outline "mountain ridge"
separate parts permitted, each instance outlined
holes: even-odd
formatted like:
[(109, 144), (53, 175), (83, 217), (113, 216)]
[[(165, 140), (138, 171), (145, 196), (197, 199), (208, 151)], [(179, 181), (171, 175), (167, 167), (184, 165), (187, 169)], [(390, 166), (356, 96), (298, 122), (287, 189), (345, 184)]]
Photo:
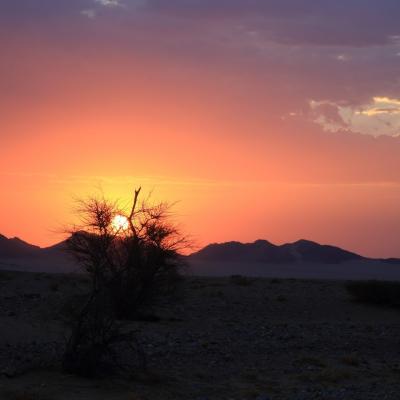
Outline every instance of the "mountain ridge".
[(0, 234), (0, 257), (20, 257), (35, 256), (39, 255), (39, 254), (42, 249), (38, 246), (33, 245), (24, 241), (17, 237), (12, 238), (8, 238), (5, 236)]
[(188, 255), (189, 259), (205, 261), (256, 262), (285, 264), (303, 262), (314, 263), (337, 264), (348, 261), (365, 260), (377, 260), (390, 263), (400, 263), (400, 259), (395, 258), (381, 259), (368, 258), (353, 252), (343, 249), (339, 247), (325, 244), (320, 244), (311, 240), (301, 239), (297, 241), (280, 245), (276, 245), (266, 240), (259, 239), (253, 242), (245, 243), (235, 241), (216, 243), (211, 243), (198, 251)]
[[(348, 261), (361, 260), (376, 260), (392, 264), (396, 264), (400, 263), (400, 259), (396, 258), (369, 258), (336, 246), (328, 245), (305, 239), (301, 239), (294, 242), (277, 245), (265, 239), (258, 239), (253, 242), (245, 243), (238, 241), (231, 241), (219, 243), (211, 243), (199, 250), (186, 256), (187, 260), (242, 262), (275, 263), (280, 264), (296, 263), (303, 262), (314, 263), (337, 264)], [(66, 240), (60, 242), (48, 247), (41, 247), (28, 243), (17, 237), (9, 238), (0, 234), (0, 258), (45, 257), (63, 256), (65, 254)]]

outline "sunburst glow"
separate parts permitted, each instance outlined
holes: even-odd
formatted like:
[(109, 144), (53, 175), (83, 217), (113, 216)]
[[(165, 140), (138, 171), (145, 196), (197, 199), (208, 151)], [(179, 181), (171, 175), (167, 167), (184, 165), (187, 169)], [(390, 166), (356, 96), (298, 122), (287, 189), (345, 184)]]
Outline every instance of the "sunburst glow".
[(113, 218), (112, 222), (112, 226), (115, 231), (126, 231), (129, 227), (129, 222), (127, 217), (122, 215), (117, 215)]

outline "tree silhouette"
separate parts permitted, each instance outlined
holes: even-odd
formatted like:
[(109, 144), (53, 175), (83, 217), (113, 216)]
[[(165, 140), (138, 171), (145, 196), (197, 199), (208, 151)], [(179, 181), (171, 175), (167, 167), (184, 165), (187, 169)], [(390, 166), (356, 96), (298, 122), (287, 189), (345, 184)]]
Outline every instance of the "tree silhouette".
[[(180, 280), (180, 270), (185, 265), (180, 252), (190, 244), (171, 221), (170, 205), (163, 203), (151, 205), (148, 199), (139, 203), (141, 188), (135, 190), (129, 213), (120, 209), (117, 204), (103, 198), (91, 198), (81, 201), (78, 210), (82, 223), (69, 230), (68, 250), (87, 273), (90, 279), (90, 294), (75, 323), (64, 357), (64, 369), (88, 376), (95, 374), (98, 370), (114, 364), (117, 357), (115, 345), (125, 341), (129, 347), (136, 342), (133, 335), (122, 334), (117, 321), (123, 319), (136, 319), (142, 306), (150, 303), (155, 297), (175, 291)], [(123, 222), (116, 225), (115, 221)]]

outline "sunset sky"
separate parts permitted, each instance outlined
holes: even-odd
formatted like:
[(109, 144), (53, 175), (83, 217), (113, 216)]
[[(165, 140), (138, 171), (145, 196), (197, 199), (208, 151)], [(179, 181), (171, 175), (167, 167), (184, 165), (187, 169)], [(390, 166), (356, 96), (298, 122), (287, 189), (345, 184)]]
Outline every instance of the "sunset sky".
[(73, 221), (74, 198), (86, 196), (100, 188), (110, 197), (127, 203), (135, 186), (142, 185), (144, 192), (152, 190), (154, 199), (175, 202), (176, 219), (199, 247), (209, 242), (265, 238), (278, 244), (303, 238), (336, 245), (370, 256), (400, 257), (400, 0), (173, 0), (5, 0), (0, 2), (0, 185), (0, 233), (44, 246), (63, 239), (53, 232)]

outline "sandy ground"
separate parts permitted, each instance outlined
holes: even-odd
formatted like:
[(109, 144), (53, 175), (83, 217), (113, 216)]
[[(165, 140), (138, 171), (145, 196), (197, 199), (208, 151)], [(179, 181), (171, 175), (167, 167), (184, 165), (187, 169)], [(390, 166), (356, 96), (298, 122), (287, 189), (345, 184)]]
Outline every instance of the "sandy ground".
[(126, 322), (126, 329), (137, 330), (148, 359), (149, 371), (143, 375), (134, 370), (129, 377), (92, 380), (81, 379), (61, 373), (59, 360), (68, 330), (64, 322), (70, 302), (77, 299), (86, 289), (87, 283), (82, 276), (0, 272), (0, 374), (0, 400), (62, 400), (101, 399), (114, 400), (209, 399), (266, 400), (347, 399), (345, 400), (400, 399), (400, 316), (397, 310), (385, 309), (353, 302), (345, 290), (345, 282), (309, 280), (248, 278), (244, 279), (191, 277), (186, 280), (179, 301), (162, 303), (151, 311), (161, 319), (157, 322)]
[(228, 262), (213, 262), (191, 261), (190, 273), (197, 276), (228, 276), (234, 274), (240, 274), (248, 276), (257, 277), (309, 279), (332, 280), (400, 280), (400, 264), (392, 264), (371, 260), (354, 261), (337, 264), (304, 263), (284, 264), (276, 264), (254, 263), (244, 264), (240, 262), (236, 263)]
[[(278, 264), (231, 262), (205, 262), (198, 260), (190, 260), (190, 267), (187, 271), (188, 276), (211, 276), (218, 277), (229, 276), (233, 274), (238, 274), (255, 277), (310, 279), (353, 280), (400, 280), (400, 264), (392, 264), (371, 260), (355, 261), (338, 264), (301, 263), (285, 264)], [(54, 257), (40, 257), (32, 259), (24, 258), (4, 259), (0, 259), (0, 270), (40, 272), (61, 273), (79, 272), (79, 267), (71, 260), (65, 257), (56, 256)]]

